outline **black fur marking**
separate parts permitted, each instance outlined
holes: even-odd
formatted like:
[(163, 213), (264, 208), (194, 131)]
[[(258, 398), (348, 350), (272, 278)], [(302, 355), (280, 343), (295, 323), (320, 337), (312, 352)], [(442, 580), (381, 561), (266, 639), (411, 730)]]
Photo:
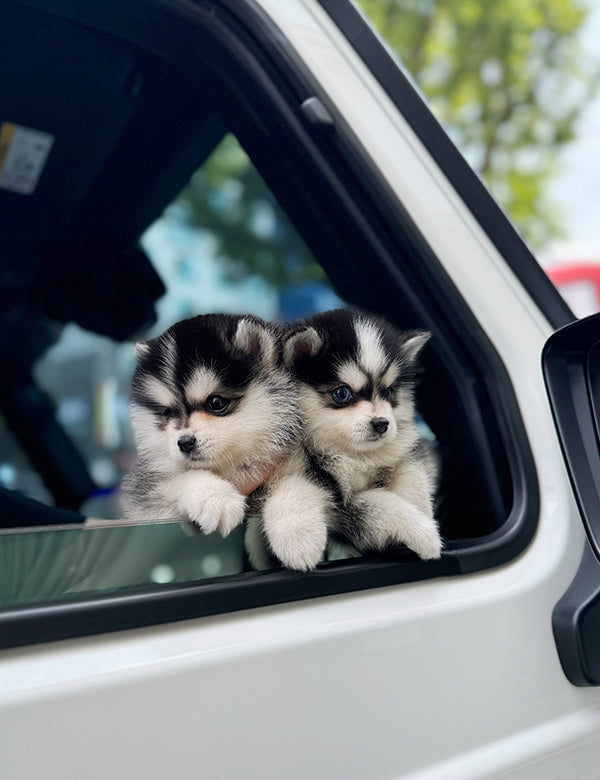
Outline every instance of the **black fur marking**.
[(357, 398), (360, 400), (366, 400), (371, 401), (375, 394), (375, 390), (373, 382), (370, 379), (363, 388), (356, 393)]
[(339, 503), (336, 505), (334, 518), (335, 524), (332, 534), (334, 537), (351, 544), (359, 552), (363, 554), (375, 551), (370, 539), (368, 525), (365, 520), (365, 516), (364, 511), (358, 502), (352, 500), (345, 503)]
[(191, 377), (195, 369), (204, 366), (210, 368), (227, 387), (241, 389), (247, 386), (256, 370), (256, 358), (251, 355), (233, 351), (230, 346), (235, 333), (234, 320), (218, 318), (213, 315), (203, 315), (176, 324), (165, 333), (172, 335), (177, 346), (177, 360), (175, 364), (175, 380), (178, 387), (184, 386)]
[(310, 478), (317, 484), (329, 491), (332, 495), (336, 503), (343, 504), (343, 496), (337, 481), (330, 471), (328, 465), (331, 459), (327, 455), (310, 451), (305, 449), (305, 455), (307, 466), (307, 472)]
[[(160, 336), (147, 342), (148, 350), (140, 359), (140, 368), (143, 373), (160, 377), (164, 372), (164, 363), (168, 359), (175, 385), (183, 386), (197, 367), (204, 366), (211, 368), (228, 387), (245, 387), (258, 369), (256, 354), (243, 352), (232, 347), (237, 326), (242, 319), (250, 319), (260, 324), (260, 319), (246, 316), (226, 316), (209, 314), (199, 316), (176, 323)], [(171, 343), (175, 347), (170, 350)]]
[(163, 475), (159, 472), (150, 468), (142, 461), (138, 460), (125, 478), (123, 485), (126, 490), (136, 494), (136, 501), (140, 507), (145, 508), (152, 509), (155, 502), (155, 492), (157, 487), (161, 482)]
[[(190, 406), (181, 392), (197, 368), (205, 367), (213, 371), (220, 384), (239, 399), (246, 388), (263, 370), (257, 351), (246, 352), (232, 346), (239, 322), (243, 319), (249, 320), (274, 333), (276, 328), (267, 325), (257, 318), (246, 315), (223, 315), (207, 314), (176, 323), (161, 335), (146, 342), (133, 377), (131, 397), (133, 402), (159, 415), (162, 408), (147, 390), (144, 381), (145, 376), (151, 376), (161, 381), (174, 396), (188, 415), (198, 409), (197, 405)], [(235, 410), (235, 403), (228, 412)]]
[(381, 399), (388, 401), (393, 405), (396, 399), (398, 387), (396, 383), (395, 383), (388, 387), (385, 386), (378, 388), (377, 393)]
[(176, 421), (176, 427), (182, 427), (184, 420), (184, 415), (178, 414), (167, 417), (159, 413), (155, 413), (156, 415), (154, 422), (155, 427), (159, 430), (165, 430), (171, 421)]
[[(332, 389), (340, 383), (336, 368), (346, 361), (358, 361), (359, 345), (356, 333), (356, 326), (359, 321), (366, 319), (377, 327), (380, 338), (380, 342), (386, 357), (386, 367), (381, 373), (382, 377), (394, 361), (400, 367), (399, 376), (391, 386), (395, 390), (404, 384), (413, 385), (416, 374), (416, 367), (413, 360), (408, 359), (403, 348), (406, 343), (421, 331), (402, 332), (382, 318), (347, 309), (339, 309), (313, 315), (298, 322), (284, 335), (287, 338), (309, 327), (313, 327), (323, 340), (323, 346), (315, 356), (305, 353), (295, 354), (290, 368), (296, 377), (312, 387)], [(367, 386), (360, 390), (361, 397), (371, 398), (376, 390), (372, 376)]]
[(339, 378), (335, 367), (341, 362), (356, 357), (359, 347), (353, 324), (354, 314), (346, 310), (336, 310), (332, 312), (327, 312), (304, 319), (285, 335), (288, 337), (308, 327), (314, 327), (317, 332), (324, 340), (323, 348), (314, 356), (303, 352), (294, 356), (292, 371), (298, 378), (314, 387), (328, 387), (332, 389), (339, 385)]
[(372, 485), (369, 487), (376, 488), (387, 488), (390, 484), (394, 469), (390, 467), (380, 467), (377, 471), (373, 479)]
[[(364, 508), (358, 498), (348, 498), (344, 496), (336, 479), (329, 469), (333, 469), (333, 458), (324, 454), (305, 450), (305, 455), (307, 466), (307, 473), (314, 482), (328, 491), (333, 500), (333, 525), (330, 531), (333, 537), (353, 545), (359, 552), (364, 553), (375, 551), (376, 547), (371, 538)], [(394, 468), (381, 467), (375, 474), (371, 488), (388, 487)]]

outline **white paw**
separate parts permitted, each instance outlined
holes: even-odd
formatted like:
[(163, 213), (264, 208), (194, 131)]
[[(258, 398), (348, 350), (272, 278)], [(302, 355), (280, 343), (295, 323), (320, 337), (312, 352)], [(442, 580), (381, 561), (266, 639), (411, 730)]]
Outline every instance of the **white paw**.
[(209, 534), (218, 530), (224, 538), (236, 527), (243, 522), (245, 511), (245, 498), (229, 483), (223, 481), (221, 485), (216, 486), (204, 487), (194, 496), (186, 502), (185, 510), (189, 520), (200, 527), (204, 533)]
[(400, 539), (421, 558), (424, 560), (435, 559), (439, 559), (442, 551), (442, 542), (437, 525), (434, 519), (429, 517), (415, 509), (415, 514), (407, 519), (409, 526), (404, 532), (404, 538)]
[(298, 476), (286, 478), (280, 482), (275, 493), (268, 497), (263, 508), (263, 516), (264, 530), (270, 549), (283, 566), (294, 570), (303, 571), (314, 569), (323, 558), (327, 542), (327, 521), (329, 506), (329, 495), (317, 486)]
[(269, 539), (271, 550), (284, 567), (299, 571), (305, 571), (314, 569), (323, 557), (327, 542), (327, 529), (325, 524), (317, 526), (298, 523), (298, 518), (288, 517), (281, 520), (287, 526), (275, 534), (271, 534)]
[(441, 558), (442, 540), (435, 519), (421, 511), (411, 503), (391, 491), (380, 489), (373, 489), (362, 493), (360, 502), (364, 512), (363, 519), (366, 525), (367, 535), (376, 549), (381, 549), (402, 543), (412, 550), (421, 558), (425, 560)]

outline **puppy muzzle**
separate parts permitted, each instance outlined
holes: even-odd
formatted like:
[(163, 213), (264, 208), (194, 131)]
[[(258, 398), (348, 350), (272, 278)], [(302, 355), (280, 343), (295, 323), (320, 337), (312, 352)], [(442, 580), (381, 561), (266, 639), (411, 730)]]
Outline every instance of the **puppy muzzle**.
[(180, 451), (186, 455), (190, 455), (197, 447), (197, 441), (195, 436), (191, 434), (184, 434), (177, 440), (177, 444)]
[(377, 417), (370, 420), (370, 429), (371, 437), (375, 439), (383, 437), (386, 433), (388, 429), (389, 425), (389, 420), (384, 417)]
[(179, 450), (187, 461), (202, 462), (206, 461), (207, 454), (199, 441), (194, 434), (182, 434), (177, 440), (177, 446)]

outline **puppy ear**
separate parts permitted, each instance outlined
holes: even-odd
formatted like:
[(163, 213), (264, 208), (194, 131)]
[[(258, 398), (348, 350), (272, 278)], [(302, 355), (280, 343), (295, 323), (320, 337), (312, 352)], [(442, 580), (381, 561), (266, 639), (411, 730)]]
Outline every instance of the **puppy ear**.
[(321, 337), (313, 327), (307, 327), (300, 331), (294, 333), (285, 340), (283, 355), (284, 364), (288, 367), (291, 367), (299, 357), (304, 356), (312, 357), (318, 353), (322, 347), (324, 342)]
[(407, 334), (407, 338), (402, 347), (402, 353), (410, 365), (414, 364), (420, 352), (431, 337), (431, 333), (427, 331), (413, 331)]
[(249, 318), (245, 318), (239, 321), (233, 340), (233, 346), (241, 351), (254, 357), (260, 362), (266, 365), (274, 365), (277, 358), (277, 353), (276, 336), (262, 323)]
[(135, 352), (136, 356), (139, 360), (149, 353), (150, 349), (148, 342), (141, 341), (135, 344)]

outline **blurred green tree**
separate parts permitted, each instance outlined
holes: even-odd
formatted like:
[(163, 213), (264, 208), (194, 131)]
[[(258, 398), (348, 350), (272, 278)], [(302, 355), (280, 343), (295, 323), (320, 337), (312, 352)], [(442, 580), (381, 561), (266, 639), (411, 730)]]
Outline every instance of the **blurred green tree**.
[(379, 0), (358, 0), (360, 6), (408, 70), (454, 141), (532, 246), (539, 247), (563, 230), (560, 208), (548, 195), (548, 186), (558, 169), (557, 156), (560, 148), (574, 137), (575, 122), (595, 90), (599, 74), (598, 61), (592, 62), (584, 52), (579, 36), (589, 10), (582, 0)]
[[(576, 121), (596, 87), (599, 66), (584, 55), (579, 36), (589, 9), (578, 0), (358, 0), (360, 7), (400, 59), (459, 148), (533, 247), (537, 248), (562, 232), (561, 208), (548, 196), (549, 183), (558, 170), (557, 156), (561, 147), (573, 138)], [(276, 285), (323, 278), (323, 273), (233, 136), (227, 136), (179, 198), (188, 222), (213, 234), (226, 274), (232, 281), (257, 273)]]
[(228, 133), (202, 167), (196, 172), (178, 199), (185, 218), (190, 225), (209, 232), (216, 242), (216, 251), (227, 279), (234, 282), (253, 274), (261, 275), (276, 287), (311, 280), (325, 280), (324, 273), (234, 136)]

